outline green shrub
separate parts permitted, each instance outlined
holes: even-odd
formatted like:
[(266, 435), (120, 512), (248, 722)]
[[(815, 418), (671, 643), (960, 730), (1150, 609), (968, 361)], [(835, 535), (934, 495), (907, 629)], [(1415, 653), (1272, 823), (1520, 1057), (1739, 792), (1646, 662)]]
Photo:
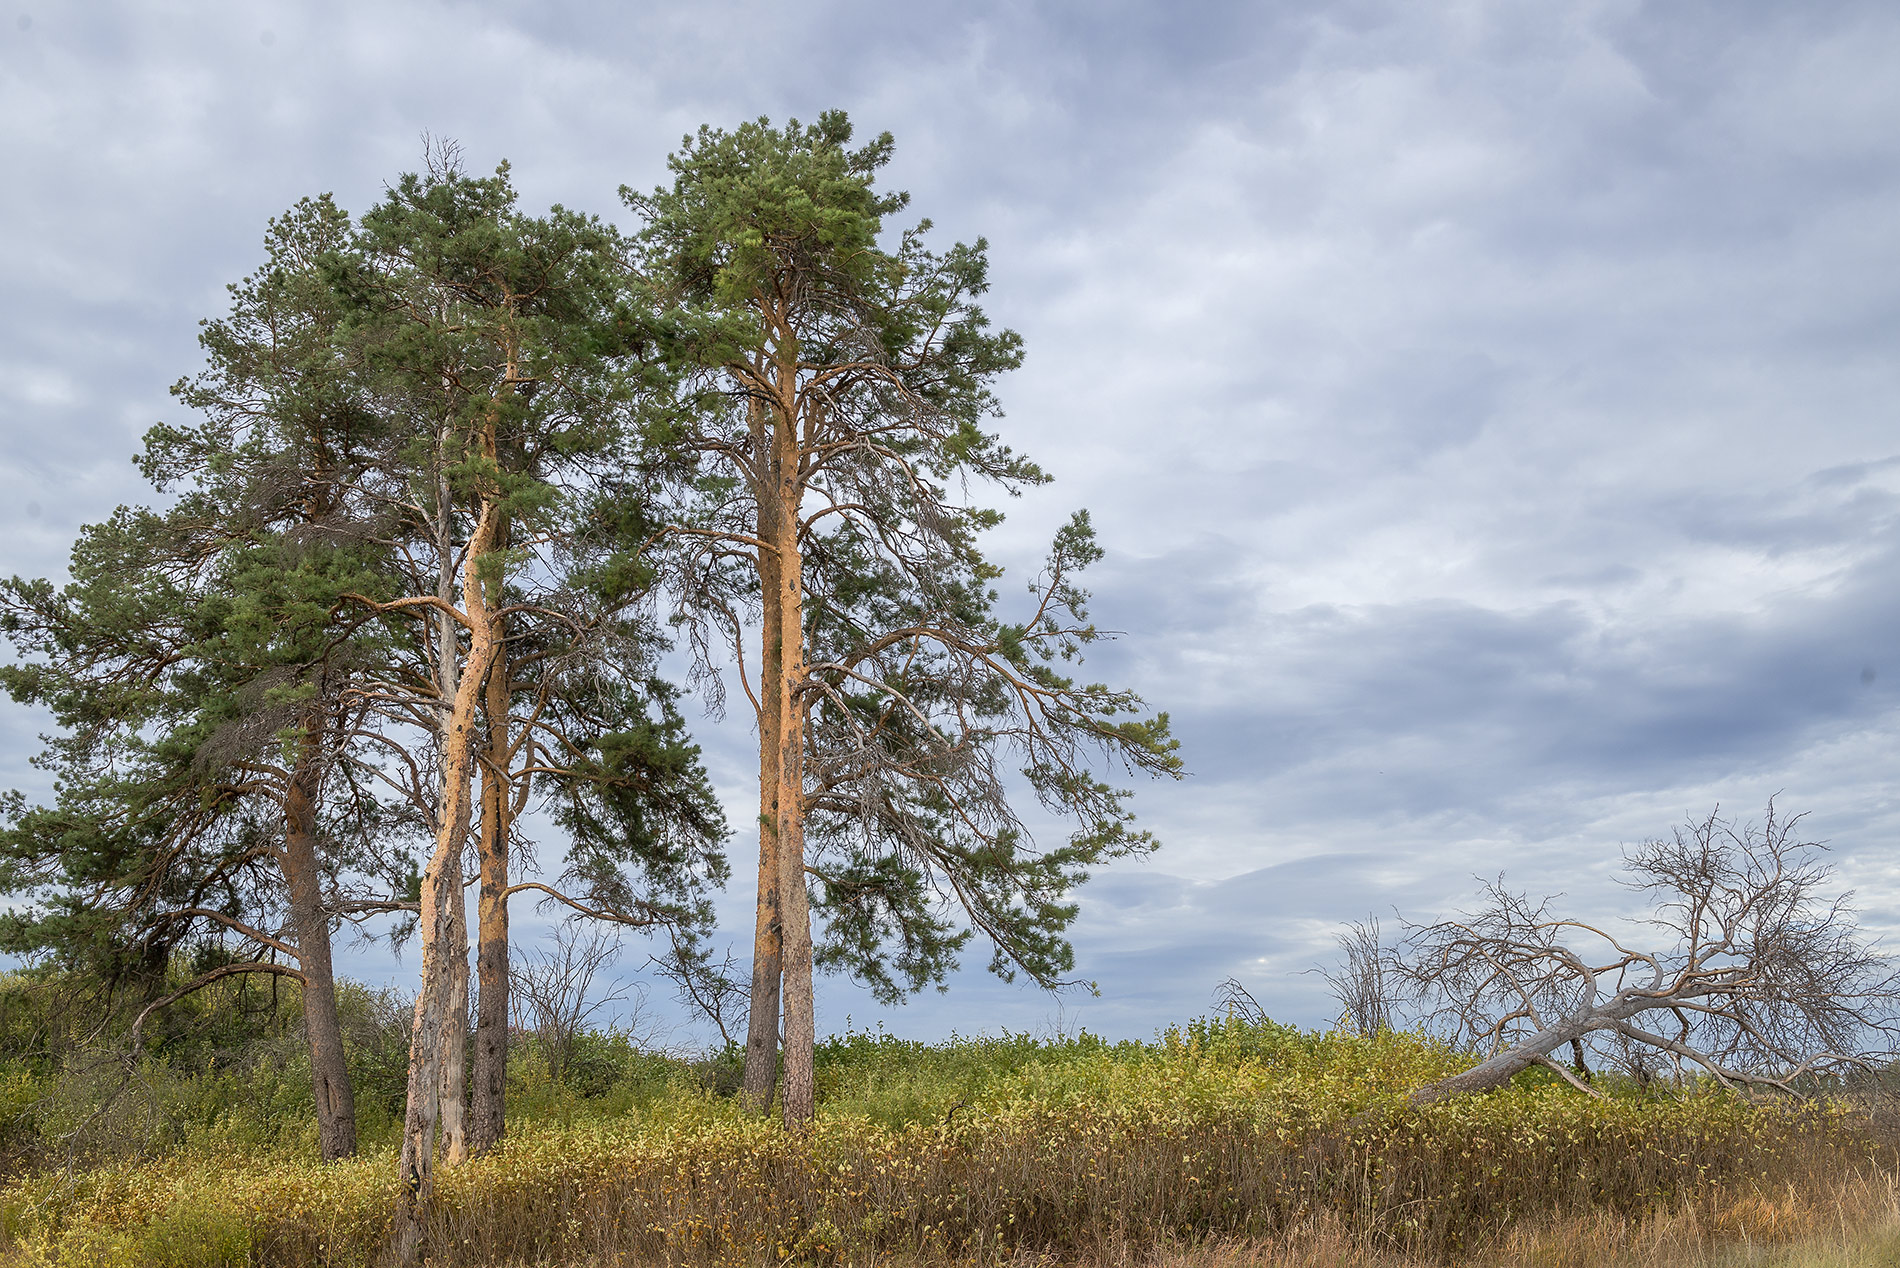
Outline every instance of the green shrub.
[[(686, 1264), (1116, 1256), (1164, 1238), (1272, 1236), (1321, 1216), (1365, 1243), (1443, 1257), (1517, 1226), (1581, 1213), (1732, 1212), (1751, 1195), (1884, 1160), (1865, 1124), (1839, 1107), (1763, 1104), (1695, 1084), (1673, 1095), (1605, 1080), (1609, 1099), (1590, 1099), (1543, 1073), (1494, 1094), (1412, 1109), (1404, 1093), (1462, 1067), (1470, 1059), (1414, 1035), (1315, 1034), (1267, 1023), (1201, 1019), (1142, 1043), (1008, 1034), (927, 1044), (850, 1030), (818, 1047), (819, 1121), (803, 1136), (743, 1114), (732, 1097), (743, 1058), (736, 1046), (693, 1062), (642, 1050), (623, 1032), (587, 1034), (572, 1042), (558, 1080), (536, 1038), (516, 1036), (507, 1084), (510, 1139), (492, 1155), (443, 1172), (428, 1237), (445, 1263), (628, 1259)], [(56, 1064), (16, 1050), (0, 1058), (0, 1124), (54, 1161), (78, 1160), (90, 1169), (18, 1174), (0, 1191), (0, 1220), (20, 1262), (40, 1264), (308, 1265), (370, 1261), (396, 1202), (394, 1153), (406, 1073), (408, 1006), (399, 996), (346, 987), (342, 1003), (366, 1157), (317, 1167), (306, 1058), (297, 1033), (265, 1026), (243, 1047), (213, 1006), (130, 1069), (113, 1049), (68, 1048)], [(0, 1036), (51, 1034), (30, 981)]]
[[(1412, 1109), (1405, 1090), (1458, 1067), (1465, 1058), (1409, 1035), (1313, 1035), (1221, 1024), (1171, 1032), (1150, 1045), (1009, 1037), (918, 1046), (880, 1036), (848, 1036), (827, 1046), (828, 1098), (810, 1132), (792, 1135), (708, 1092), (685, 1063), (631, 1065), (598, 1097), (552, 1080), (531, 1046), (515, 1064), (509, 1141), (489, 1156), (441, 1172), (427, 1236), (439, 1263), (658, 1262), (686, 1264), (1103, 1258), (1173, 1239), (1274, 1236), (1321, 1216), (1363, 1243), (1437, 1257), (1468, 1250), (1513, 1227), (1595, 1211), (1626, 1217), (1687, 1210), (1728, 1218), (1750, 1200), (1866, 1166), (1878, 1153), (1859, 1123), (1840, 1108), (1756, 1102), (1699, 1086), (1678, 1097), (1587, 1098), (1564, 1086), (1523, 1087)], [(132, 1262), (210, 1264), (306, 1265), (367, 1262), (377, 1250), (397, 1194), (391, 1152), (329, 1167), (196, 1142), (144, 1165), (106, 1165), (65, 1186), (54, 1178), (18, 1180), (7, 1196), (20, 1245), (45, 1263), (129, 1245)], [(965, 1101), (954, 1115), (936, 1116), (932, 1072)], [(223, 1240), (190, 1235), (222, 1219), (244, 1230)]]

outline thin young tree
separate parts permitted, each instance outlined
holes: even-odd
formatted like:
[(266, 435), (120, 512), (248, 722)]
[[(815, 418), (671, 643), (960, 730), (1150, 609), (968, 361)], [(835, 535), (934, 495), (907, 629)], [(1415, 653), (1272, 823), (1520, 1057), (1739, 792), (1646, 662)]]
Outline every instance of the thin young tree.
[(574, 916), (555, 928), (552, 945), (518, 955), (510, 970), (515, 985), (512, 994), (518, 1027), (537, 1037), (552, 1080), (558, 1084), (571, 1077), (573, 1056), (581, 1038), (606, 1009), (622, 1013), (614, 1028), (640, 1046), (652, 1045), (656, 1037), (646, 1017), (644, 988), (636, 983), (599, 981), (618, 959), (621, 945), (605, 926)]
[(1340, 1008), (1340, 1021), (1355, 1033), (1370, 1036), (1392, 1028), (1395, 988), (1379, 923), (1376, 917), (1369, 917), (1365, 922), (1352, 922), (1335, 940), (1342, 959), (1335, 968), (1319, 970)]
[[(983, 428), (997, 412), (991, 384), (1022, 359), (1017, 335), (992, 329), (976, 301), (988, 286), (985, 243), (929, 251), (926, 221), (887, 240), (885, 223), (908, 199), (873, 187), (893, 148), (887, 134), (854, 151), (846, 115), (831, 111), (814, 124), (703, 129), (671, 157), (672, 186), (623, 197), (644, 220), (637, 266), (673, 324), (673, 353), (693, 372), (692, 412), (673, 439), (700, 459), (671, 523), (670, 579), (704, 674), (733, 654), (760, 734), (760, 854), (744, 1095), (756, 1110), (770, 1101), (783, 1018), (786, 1122), (797, 1125), (813, 1115), (814, 965), (851, 970), (889, 998), (942, 978), (974, 932), (990, 940), (993, 969), (1054, 987), (1072, 967), (1069, 893), (1093, 865), (1155, 845), (1131, 825), (1125, 795), (1095, 773), (1098, 758), (1154, 774), (1180, 773), (1165, 715), (1149, 717), (1133, 693), (1075, 681), (1057, 669), (1098, 637), (1074, 576), (1100, 555), (1084, 513), (1061, 529), (1023, 620), (1001, 620), (978, 536), (1001, 517), (953, 495), (974, 483), (1014, 492), (1047, 477)], [(1039, 849), (1011, 795), (1018, 770), (1024, 794), (1078, 824), (1067, 842)], [(814, 951), (810, 903), (826, 918), (827, 944)]]

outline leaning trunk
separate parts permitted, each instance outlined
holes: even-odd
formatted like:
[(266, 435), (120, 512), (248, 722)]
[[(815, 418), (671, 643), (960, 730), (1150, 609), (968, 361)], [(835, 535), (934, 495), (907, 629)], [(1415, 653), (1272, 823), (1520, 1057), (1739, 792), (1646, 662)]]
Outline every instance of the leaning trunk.
[[(779, 628), (780, 572), (775, 552), (762, 549), (757, 556), (763, 607), (759, 710), (759, 853), (755, 935), (745, 1060), (742, 1079), (742, 1101), (748, 1112), (763, 1113), (769, 1108), (778, 1073), (781, 961), (780, 871), (778, 832), (780, 737), (779, 685), (783, 670), (782, 635)], [(775, 483), (760, 481), (765, 493), (760, 497), (759, 534), (762, 541), (775, 540), (776, 518), (771, 511)]]
[(288, 895), (289, 919), (296, 941), (303, 981), (301, 998), (322, 1159), (327, 1162), (353, 1156), (357, 1148), (353, 1095), (339, 1021), (331, 953), (329, 918), (323, 907), (315, 815), (317, 777), (310, 761), (304, 760), (293, 772), (286, 799), (284, 869)]
[(1408, 1098), (1413, 1105), (1431, 1104), (1465, 1094), (1494, 1090), (1507, 1084), (1515, 1075), (1535, 1065), (1548, 1065), (1562, 1074), (1563, 1070), (1550, 1060), (1549, 1054), (1595, 1031), (1610, 1029), (1639, 1012), (1664, 1005), (1640, 997), (1636, 999), (1614, 999), (1606, 1006), (1581, 1010), (1547, 1027), (1515, 1045), (1458, 1074), (1414, 1090)]
[(507, 902), (510, 800), (507, 774), (509, 759), (509, 664), (505, 649), (498, 649), (487, 680), (486, 701), (488, 732), (481, 769), (482, 805), (477, 963), (478, 981), (477, 1011), (474, 1040), (473, 1095), (469, 1137), (470, 1149), (479, 1154), (493, 1148), (504, 1137), (506, 1125), (505, 1095), (509, 1014), (509, 940)]
[(459, 860), (471, 821), (470, 784), (477, 735), (478, 693), (497, 644), (476, 571), (493, 543), (494, 507), (485, 503), (463, 563), (462, 602), (471, 632), (466, 672), (455, 669), (455, 631), (445, 616), (439, 652), (442, 686), (452, 703), (442, 733), (443, 783), (435, 846), (422, 878), (420, 912), (422, 975), (413, 1021), (407, 1088), (407, 1103), (400, 1166), (404, 1192), (394, 1234), (395, 1259), (403, 1264), (416, 1262), (424, 1218), (433, 1197), (433, 1154), (441, 1088), (443, 1031), (449, 1022), (450, 964), (453, 942), (453, 906), (460, 903)]

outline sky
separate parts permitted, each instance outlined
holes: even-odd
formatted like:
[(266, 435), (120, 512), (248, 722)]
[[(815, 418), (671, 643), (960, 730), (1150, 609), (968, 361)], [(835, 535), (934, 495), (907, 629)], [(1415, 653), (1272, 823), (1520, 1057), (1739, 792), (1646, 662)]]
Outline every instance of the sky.
[[(182, 416), (165, 389), (200, 366), (195, 328), (258, 261), (267, 218), (318, 191), (359, 212), (421, 158), (423, 133), (454, 138), (478, 171), (507, 158), (530, 210), (558, 202), (631, 225), (615, 190), (655, 185), (685, 132), (845, 108), (861, 132), (897, 138), (884, 184), (908, 190), (939, 241), (989, 239), (992, 319), (1024, 335), (1027, 363), (1001, 383), (999, 432), (1058, 478), (1014, 503), (993, 544), (1011, 601), (1069, 510), (1089, 507), (1109, 556), (1091, 572), (1098, 624), (1121, 633), (1090, 668), (1171, 713), (1190, 776), (1136, 790), (1159, 852), (1102, 870), (1081, 892), (1076, 971), (1100, 989), (1055, 996), (988, 978), (981, 950), (943, 992), (888, 1010), (843, 978), (819, 983), (819, 1031), (878, 1026), (908, 1036), (1078, 1029), (1136, 1039), (1213, 1008), (1216, 984), (1234, 977), (1280, 1020), (1324, 1026), (1337, 1010), (1315, 974), (1345, 920), (1443, 917), (1495, 875), (1606, 920), (1641, 914), (1618, 875), (1619, 849), (1713, 810), (1757, 818), (1771, 795), (1826, 842), (1870, 929), (1900, 939), (1900, 812), (1891, 771), (1900, 742), (1900, 101), (1900, 8), (1859, 2), (1362, 0), (1333, 3), (590, 4), (584, 3), (5, 3), (0, 28), (0, 574), (59, 577), (78, 527), (155, 496), (129, 462), (146, 427)], [(750, 729), (692, 715), (734, 824), (749, 825)], [(30, 759), (46, 719), (0, 702), (0, 786), (46, 792)], [(746, 948), (752, 842), (735, 836), (720, 938)], [(417, 966), (358, 946), (342, 970), (401, 987)], [(704, 1038), (655, 995), (647, 1017), (676, 1044)]]

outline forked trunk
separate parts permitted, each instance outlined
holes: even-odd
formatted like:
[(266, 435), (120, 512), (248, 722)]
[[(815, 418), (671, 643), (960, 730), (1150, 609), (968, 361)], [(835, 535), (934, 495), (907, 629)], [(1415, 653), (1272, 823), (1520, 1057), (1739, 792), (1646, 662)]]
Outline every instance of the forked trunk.
[(506, 774), (509, 758), (509, 664), (505, 649), (498, 649), (486, 685), (488, 734), (481, 766), (482, 814), (479, 851), (480, 889), (478, 901), (477, 998), (469, 1143), (473, 1153), (484, 1153), (502, 1141), (506, 1128), (505, 1096), (509, 1015), (509, 933), (506, 894), (509, 879), (510, 791)]
[(443, 784), (436, 845), (422, 877), (420, 910), (421, 980), (413, 1022), (407, 1085), (407, 1102), (400, 1165), (404, 1191), (392, 1237), (393, 1257), (401, 1264), (417, 1262), (423, 1221), (433, 1197), (433, 1159), (442, 1075), (443, 1033), (450, 1023), (450, 958), (453, 954), (455, 908), (461, 903), (460, 856), (471, 822), (471, 778), (478, 732), (478, 698), (484, 677), (498, 645), (478, 577), (478, 566), (493, 544), (495, 509), (485, 502), (464, 558), (462, 582), (463, 609), (470, 627), (470, 645), (465, 671), (454, 666), (456, 645), (453, 629), (445, 618), (438, 672), (451, 704), (442, 734)]
[(331, 951), (329, 918), (323, 909), (315, 817), (316, 775), (308, 757), (292, 773), (285, 805), (285, 841), (284, 864), (290, 921), (297, 944), (299, 966), (303, 976), (301, 998), (322, 1159), (327, 1162), (353, 1156), (357, 1150), (353, 1095), (339, 1023)]

